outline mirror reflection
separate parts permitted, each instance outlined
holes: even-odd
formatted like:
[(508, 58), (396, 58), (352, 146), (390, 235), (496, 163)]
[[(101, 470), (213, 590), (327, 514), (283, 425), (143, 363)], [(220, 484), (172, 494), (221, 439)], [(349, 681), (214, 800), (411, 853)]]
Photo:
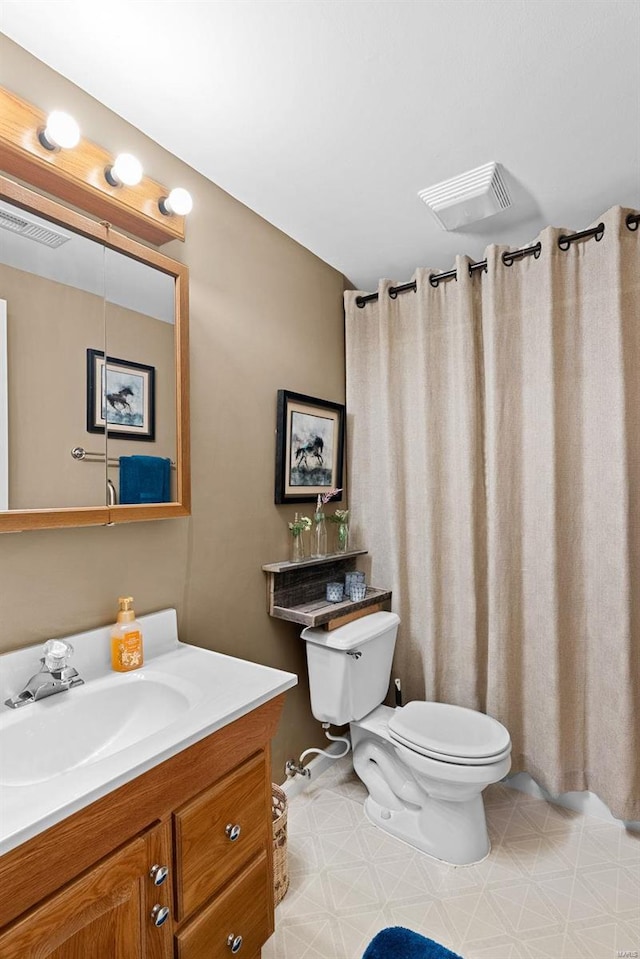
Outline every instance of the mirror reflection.
[(107, 363), (99, 350), (88, 354), (88, 382), (95, 384), (93, 405), (88, 429), (103, 432), (106, 419), (109, 490), (119, 504), (140, 504), (176, 501), (176, 358), (175, 351), (174, 278), (109, 248), (105, 252), (105, 317)]
[(0, 510), (52, 509), (102, 506), (115, 502), (151, 503), (175, 500), (176, 423), (175, 282), (172, 276), (27, 211), (0, 200)]

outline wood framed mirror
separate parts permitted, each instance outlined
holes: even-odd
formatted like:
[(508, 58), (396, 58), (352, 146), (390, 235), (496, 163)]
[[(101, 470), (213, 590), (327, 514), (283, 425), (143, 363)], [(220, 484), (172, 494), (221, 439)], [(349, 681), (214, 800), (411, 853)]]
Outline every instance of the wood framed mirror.
[(108, 223), (91, 220), (0, 175), (0, 532), (106, 524), (185, 516), (190, 513), (188, 334), (188, 270), (184, 265), (113, 230)]

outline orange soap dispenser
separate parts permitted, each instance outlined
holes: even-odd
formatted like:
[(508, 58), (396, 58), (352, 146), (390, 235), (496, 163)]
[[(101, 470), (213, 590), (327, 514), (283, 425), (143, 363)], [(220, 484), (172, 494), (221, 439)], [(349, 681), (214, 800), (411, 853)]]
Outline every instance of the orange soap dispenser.
[(116, 623), (111, 632), (111, 658), (113, 670), (123, 672), (139, 668), (143, 665), (143, 641), (141, 625), (135, 618), (132, 597), (120, 597)]

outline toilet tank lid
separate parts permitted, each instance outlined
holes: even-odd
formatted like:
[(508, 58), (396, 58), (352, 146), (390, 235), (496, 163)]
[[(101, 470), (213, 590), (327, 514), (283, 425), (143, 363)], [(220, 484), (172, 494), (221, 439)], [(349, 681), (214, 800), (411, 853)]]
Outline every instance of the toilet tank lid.
[(396, 628), (400, 624), (400, 620), (396, 613), (382, 611), (370, 614), (333, 630), (326, 630), (316, 627), (306, 627), (301, 634), (301, 638), (308, 642), (339, 650), (351, 650), (381, 635), (388, 630)]

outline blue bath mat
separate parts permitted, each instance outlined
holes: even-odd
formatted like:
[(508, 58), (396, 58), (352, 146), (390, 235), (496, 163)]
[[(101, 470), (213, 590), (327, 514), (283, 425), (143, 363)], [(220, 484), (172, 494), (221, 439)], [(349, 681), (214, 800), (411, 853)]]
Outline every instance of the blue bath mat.
[(363, 959), (462, 959), (458, 955), (434, 941), (403, 927), (388, 927), (379, 932), (370, 943), (364, 954)]

